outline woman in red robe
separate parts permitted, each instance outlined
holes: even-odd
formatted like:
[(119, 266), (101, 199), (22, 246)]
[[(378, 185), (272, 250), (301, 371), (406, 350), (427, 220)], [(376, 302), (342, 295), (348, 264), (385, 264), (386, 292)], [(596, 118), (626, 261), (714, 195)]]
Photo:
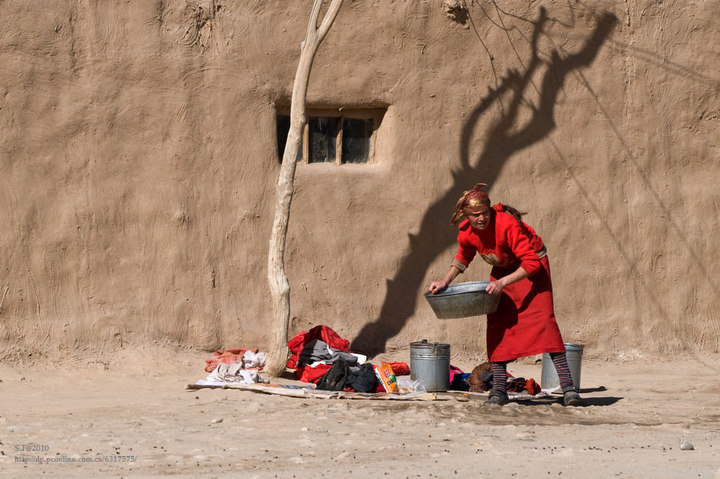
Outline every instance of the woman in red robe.
[(519, 358), (544, 353), (549, 353), (557, 370), (564, 396), (564, 405), (576, 405), (580, 400), (572, 379), (568, 365), (563, 340), (554, 315), (552, 288), (549, 264), (544, 244), (535, 231), (521, 220), (522, 213), (511, 207), (500, 203), (492, 206), (483, 183), (479, 183), (471, 190), (466, 191), (457, 203), (451, 222), (455, 224), (464, 216), (458, 227), (458, 252), (452, 263), (448, 272), (442, 280), (431, 283), (430, 290), (436, 292), (446, 288), (469, 264), (477, 254), (492, 267), (487, 293), (501, 295), (497, 311), (487, 315), (487, 354), (493, 368), (493, 387), (488, 400), (489, 404), (505, 404), (509, 401), (506, 389), (507, 363)]

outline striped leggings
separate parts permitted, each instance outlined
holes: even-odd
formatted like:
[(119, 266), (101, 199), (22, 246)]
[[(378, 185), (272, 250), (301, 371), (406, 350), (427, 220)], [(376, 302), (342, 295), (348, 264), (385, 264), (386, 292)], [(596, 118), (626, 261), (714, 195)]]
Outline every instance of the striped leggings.
[[(564, 391), (570, 388), (574, 388), (573, 382), (567, 360), (566, 353), (549, 353), (557, 372), (562, 390)], [(506, 361), (502, 362), (492, 362), (493, 384), (493, 389), (503, 391), (507, 391), (507, 364), (512, 361)]]

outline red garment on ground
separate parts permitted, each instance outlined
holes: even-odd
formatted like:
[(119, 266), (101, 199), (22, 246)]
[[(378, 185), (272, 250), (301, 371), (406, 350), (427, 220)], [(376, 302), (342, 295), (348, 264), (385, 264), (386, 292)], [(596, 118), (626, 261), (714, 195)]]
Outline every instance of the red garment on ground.
[(296, 369), (298, 357), (303, 348), (310, 342), (316, 339), (320, 339), (333, 349), (343, 351), (349, 351), (350, 341), (340, 337), (335, 331), (328, 327), (323, 325), (319, 325), (314, 327), (308, 331), (303, 331), (291, 339), (288, 343), (288, 347), (291, 353), (291, 356), (287, 364), (287, 368), (292, 369)]
[(410, 368), (408, 364), (404, 362), (391, 362), (387, 363), (390, 364), (393, 370), (393, 373), (397, 376), (406, 375), (410, 374)]
[(487, 315), (487, 351), (490, 362), (508, 361), (537, 354), (566, 351), (554, 313), (551, 278), (548, 257), (539, 258), (537, 252), (543, 248), (542, 240), (533, 229), (524, 223), (520, 223), (512, 216), (502, 211), (496, 211), (493, 220), (485, 230), (474, 229), (466, 219), (460, 223), (458, 237), (459, 250), (456, 259), (467, 266), (477, 253), (492, 266), (490, 280), (496, 280), (513, 273), (521, 265), (530, 276), (504, 288), (497, 311)]
[(237, 349), (219, 350), (215, 352), (213, 357), (205, 360), (206, 363), (205, 372), (211, 372), (220, 364), (231, 364), (238, 360), (242, 360), (243, 356), (246, 351), (250, 351), (256, 354), (259, 349), (248, 348)]
[(296, 369), (295, 374), (298, 380), (305, 382), (312, 383), (317, 383), (322, 377), (333, 365), (321, 363), (314, 367), (306, 366), (301, 366)]
[(297, 366), (297, 361), (300, 353), (307, 344), (316, 339), (322, 340), (330, 347), (336, 350), (345, 351), (349, 351), (350, 340), (341, 338), (335, 331), (328, 327), (323, 325), (319, 325), (314, 327), (308, 331), (303, 331), (291, 339), (288, 343), (288, 347), (291, 353), (291, 356), (287, 364), (287, 368), (291, 369), (295, 369), (295, 375), (300, 381), (316, 383), (330, 369), (331, 365), (321, 364), (313, 368), (306, 366)]
[(527, 378), (526, 381), (525, 388), (529, 394), (534, 395), (538, 395), (541, 391), (541, 387), (537, 384), (535, 380), (531, 378)]
[(527, 391), (531, 395), (535, 396), (541, 392), (540, 386), (536, 383), (534, 379), (530, 378), (527, 379), (523, 378), (515, 378), (509, 375), (508, 374), (507, 391), (510, 392), (519, 392)]

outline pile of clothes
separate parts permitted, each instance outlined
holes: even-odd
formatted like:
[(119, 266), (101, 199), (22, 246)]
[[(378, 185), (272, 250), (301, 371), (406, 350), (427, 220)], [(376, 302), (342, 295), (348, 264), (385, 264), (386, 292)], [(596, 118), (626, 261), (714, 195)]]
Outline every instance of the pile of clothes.
[[(295, 371), (296, 378), (304, 382), (316, 384), (316, 389), (336, 391), (378, 392), (386, 391), (373, 366), (364, 355), (351, 352), (349, 348), (351, 342), (342, 338), (332, 329), (324, 325), (320, 325), (297, 335), (287, 343), (291, 354), (286, 367)], [(205, 360), (205, 370), (210, 373), (205, 380), (198, 382), (207, 385), (227, 383), (246, 384), (269, 383), (268, 379), (260, 374), (267, 359), (267, 354), (251, 347), (216, 351), (212, 357)], [(396, 375), (409, 375), (410, 369), (406, 363), (394, 362), (389, 364)]]
[[(296, 378), (302, 381), (317, 384), (317, 389), (338, 391), (377, 392), (385, 391), (375, 372), (375, 366), (367, 362), (367, 356), (351, 352), (349, 348), (350, 344), (348, 340), (342, 338), (332, 329), (321, 324), (307, 331), (303, 331), (290, 340), (288, 344), (291, 356), (287, 364), (287, 369), (294, 369)], [(410, 373), (409, 365), (402, 362), (391, 362), (390, 365), (395, 375), (406, 375)]]
[(220, 384), (229, 382), (243, 384), (269, 383), (268, 379), (260, 375), (260, 371), (265, 365), (267, 358), (267, 354), (256, 349), (242, 348), (244, 349), (233, 349), (222, 351), (217, 351), (212, 358), (206, 359), (206, 365), (205, 370), (210, 373), (202, 383), (205, 384)]
[[(291, 354), (286, 367), (294, 371), (295, 377), (300, 381), (316, 384), (316, 389), (334, 391), (354, 391), (367, 393), (382, 392), (393, 392), (383, 380), (378, 367), (368, 362), (366, 356), (350, 351), (350, 342), (340, 336), (332, 329), (321, 324), (307, 331), (303, 331), (291, 339), (287, 344)], [(204, 382), (209, 385), (230, 382), (248, 384), (270, 382), (259, 373), (265, 365), (267, 354), (251, 348), (217, 351), (212, 358), (206, 359), (205, 370), (210, 373)], [(486, 392), (492, 389), (493, 376), (490, 364), (486, 362), (474, 368), (471, 373), (465, 373), (456, 367), (450, 365), (450, 390), (477, 392)], [(540, 393), (540, 387), (533, 379), (515, 378), (508, 374), (507, 392), (520, 392), (527, 391), (531, 396)], [(382, 368), (390, 367), (395, 377), (410, 375), (410, 367), (404, 362), (383, 362)]]

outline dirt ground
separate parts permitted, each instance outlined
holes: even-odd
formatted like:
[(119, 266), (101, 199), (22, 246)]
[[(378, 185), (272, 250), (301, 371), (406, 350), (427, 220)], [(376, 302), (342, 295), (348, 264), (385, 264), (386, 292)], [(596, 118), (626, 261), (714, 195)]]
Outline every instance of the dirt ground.
[[(200, 477), (316, 478), (321, 477), (546, 477), (696, 478), (720, 479), (720, 385), (718, 378), (719, 357), (688, 358), (669, 361), (642, 359), (604, 361), (585, 359), (582, 366), (583, 407), (563, 408), (556, 399), (527, 401), (502, 407), (486, 406), (478, 399), (423, 402), (292, 398), (246, 391), (213, 389), (187, 390), (186, 386), (206, 377), (203, 360), (212, 354), (193, 351), (146, 350), (126, 352), (104, 362), (65, 361), (50, 366), (37, 363), (0, 365), (0, 477), (151, 477), (155, 476)], [(509, 365), (511, 374), (540, 380), (541, 365), (531, 359)], [(404, 360), (402, 351), (387, 360)], [(454, 364), (469, 371), (473, 364)]]

